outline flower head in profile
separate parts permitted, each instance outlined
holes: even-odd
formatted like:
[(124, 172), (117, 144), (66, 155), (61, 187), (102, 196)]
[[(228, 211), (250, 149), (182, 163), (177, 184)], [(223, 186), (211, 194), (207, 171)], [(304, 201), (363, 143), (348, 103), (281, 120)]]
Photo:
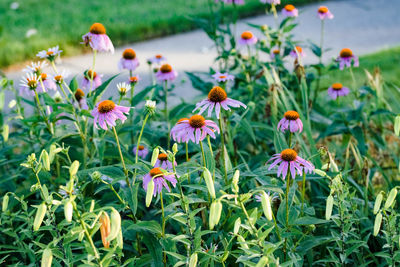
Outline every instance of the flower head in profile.
[(96, 128), (98, 123), (102, 129), (106, 130), (110, 127), (116, 126), (116, 119), (120, 119), (122, 123), (128, 118), (124, 115), (128, 113), (131, 108), (117, 105), (112, 101), (110, 100), (104, 100), (104, 101), (97, 103), (95, 107), (90, 114), (94, 117), (94, 124)]
[(62, 71), (58, 73), (53, 77), (54, 81), (57, 85), (61, 85), (69, 75), (69, 72), (65, 71), (67, 70), (62, 70)]
[(340, 52), (339, 56), (337, 59), (338, 63), (339, 61), (339, 66), (340, 70), (343, 70), (346, 65), (346, 67), (350, 67), (352, 66), (352, 62), (354, 67), (358, 67), (359, 66), (359, 62), (358, 57), (354, 55), (351, 49), (347, 48), (343, 48)]
[(186, 142), (190, 140), (193, 142), (198, 144), (201, 141), (205, 139), (207, 135), (208, 135), (215, 139), (215, 131), (219, 133), (220, 131), (216, 123), (210, 120), (205, 120), (204, 116), (198, 115), (193, 115), (190, 119), (185, 119), (175, 125), (171, 130), (171, 135), (175, 141), (180, 142), (178, 141)]
[(149, 173), (146, 174), (143, 178), (143, 187), (147, 192), (147, 188), (149, 183), (153, 178), (154, 186), (154, 195), (155, 197), (157, 193), (161, 193), (162, 189), (166, 188), (169, 193), (170, 189), (167, 182), (170, 182), (174, 188), (176, 185), (177, 181), (174, 174), (167, 174), (163, 173), (161, 169), (158, 167), (154, 167), (156, 168), (151, 169)]
[[(155, 163), (154, 167), (159, 167), (166, 170), (170, 171), (174, 170), (173, 169), (172, 161), (171, 163), (168, 159), (168, 155), (164, 153), (160, 153)], [(177, 166), (176, 160), (174, 163), (175, 166)]]
[(53, 61), (55, 60), (57, 56), (61, 54), (63, 51), (59, 49), (59, 46), (54, 46), (56, 47), (48, 48), (50, 49), (40, 51), (36, 56), (43, 59), (47, 59), (52, 62)]
[(218, 86), (214, 86), (210, 91), (208, 95), (208, 98), (203, 100), (196, 104), (196, 108), (193, 111), (193, 112), (199, 109), (199, 114), (202, 114), (207, 108), (208, 110), (208, 117), (211, 117), (212, 112), (215, 107), (215, 112), (218, 119), (219, 119), (220, 115), (221, 107), (225, 110), (231, 110), (230, 107), (238, 107), (242, 106), (243, 108), (247, 108), (247, 106), (241, 102), (230, 98), (228, 98), (226, 91), (222, 88)]
[(290, 52), (290, 56), (294, 58), (295, 59), (299, 58), (298, 57), (299, 55), (302, 59), (303, 58), (306, 56), (305, 52), (304, 52), (302, 47), (298, 46), (294, 46), (296, 47)]
[(211, 76), (217, 81), (221, 83), (224, 83), (228, 81), (232, 81), (236, 78), (234, 76), (227, 73), (223, 73), (217, 72)]
[(282, 2), (279, 0), (260, 0), (260, 2), (265, 4), (267, 3), (273, 5), (278, 5)]
[(156, 54), (156, 55), (152, 57), (147, 60), (148, 64), (156, 64), (158, 65), (162, 63), (162, 62), (166, 62), (167, 60), (168, 59), (161, 54)]
[(329, 10), (326, 6), (320, 6), (318, 10), (318, 17), (322, 20), (329, 19), (333, 19), (334, 17), (334, 16)]
[[(82, 79), (81, 86), (83, 88), (88, 89), (91, 91), (95, 89), (101, 85), (102, 83), (102, 78), (101, 80), (102, 75), (97, 74), (96, 72), (91, 70), (88, 70), (84, 72), (84, 78)], [(93, 78), (93, 80), (91, 83), (91, 79)]]
[(29, 96), (34, 96), (35, 94), (35, 92), (34, 92), (37, 88), (39, 83), (39, 79), (37, 75), (34, 73), (27, 73), (25, 77), (20, 81), (20, 92), (21, 94), (24, 93)]
[(89, 45), (92, 49), (97, 51), (100, 52), (108, 52), (113, 54), (114, 52), (114, 47), (110, 39), (106, 33), (106, 30), (104, 26), (100, 23), (94, 23), (90, 28), (88, 33), (82, 36), (82, 38), (84, 42), (84, 44)]
[(150, 114), (150, 115), (154, 115), (156, 110), (156, 101), (148, 100), (146, 100), (145, 104), (145, 108), (146, 112)]
[(298, 131), (299, 133), (302, 132), (303, 128), (303, 126), (302, 122), (299, 117), (300, 117), (298, 112), (294, 111), (287, 111), (284, 115), (284, 117), (280, 120), (278, 124), (277, 129), (283, 131), (281, 132), (286, 132), (284, 131), (288, 130), (293, 133)]
[(31, 64), (27, 66), (24, 70), (26, 72), (30, 72), (34, 73), (39, 76), (43, 71), (43, 70), (47, 65), (48, 64), (44, 61), (40, 61), (36, 62), (31, 62)]
[(245, 4), (244, 0), (220, 0), (220, 1), (225, 3), (226, 4), (232, 4), (239, 5), (243, 5)]
[(258, 40), (256, 36), (250, 31), (244, 31), (241, 35), (241, 36), (238, 42), (241, 45), (252, 45), (256, 44)]
[(284, 180), (290, 170), (291, 177), (295, 180), (296, 174), (301, 176), (303, 172), (312, 173), (314, 169), (314, 167), (312, 163), (298, 156), (296, 151), (292, 149), (285, 149), (280, 153), (274, 154), (270, 160), (266, 163), (273, 161), (272, 162), (267, 170), (270, 170), (276, 166), (278, 166), (277, 171), (277, 177), (281, 176)]
[(117, 86), (118, 91), (121, 96), (123, 96), (127, 94), (127, 92), (131, 90), (131, 85), (124, 82), (120, 83), (118, 83)]
[(134, 76), (130, 77), (129, 76), (129, 80), (128, 82), (132, 85), (130, 86), (135, 86), (139, 81), (140, 80), (139, 75)]
[(141, 159), (145, 159), (147, 156), (149, 152), (149, 151), (145, 146), (141, 145), (137, 146), (134, 146), (132, 152), (133, 150), (133, 154), (136, 155), (136, 151), (138, 151), (138, 157), (143, 158)]
[(52, 90), (56, 90), (57, 88), (57, 86), (52, 77), (48, 75), (47, 74), (42, 72), (39, 77), (40, 78), (39, 83), (37, 88), (39, 92), (45, 92), (49, 89)]
[(278, 48), (273, 48), (272, 50), (271, 48), (270, 55), (271, 59), (274, 59), (281, 56), (281, 50)]
[(74, 96), (79, 108), (82, 109), (88, 110), (88, 108), (87, 103), (85, 97), (85, 93), (79, 88), (75, 91)]
[(344, 96), (348, 95), (350, 91), (349, 88), (345, 87), (340, 83), (335, 83), (331, 85), (332, 86), (328, 88), (328, 95), (334, 100), (338, 98), (340, 96)]
[(175, 80), (178, 75), (177, 71), (174, 70), (171, 65), (167, 64), (163, 64), (160, 68), (156, 74), (156, 76), (159, 81), (167, 81), (167, 80), (171, 81)]
[(288, 4), (289, 5), (284, 5), (286, 6), (282, 9), (282, 13), (284, 17), (297, 17), (298, 15), (298, 9), (296, 9), (294, 5)]
[(126, 69), (132, 71), (133, 71), (139, 66), (139, 62), (136, 56), (136, 52), (132, 49), (130, 48), (126, 48), (128, 49), (125, 49), (122, 55), (122, 57), (119, 61), (118, 66), (120, 70)]

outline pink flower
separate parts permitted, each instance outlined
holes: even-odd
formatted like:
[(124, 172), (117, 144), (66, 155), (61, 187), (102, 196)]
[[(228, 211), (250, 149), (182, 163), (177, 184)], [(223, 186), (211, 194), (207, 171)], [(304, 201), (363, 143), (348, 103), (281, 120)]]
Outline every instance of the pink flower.
[(136, 54), (134, 50), (130, 48), (126, 48), (128, 49), (125, 49), (120, 60), (118, 64), (119, 69), (121, 70), (126, 69), (132, 71), (133, 71), (139, 66), (139, 62), (136, 56)]
[(286, 132), (284, 131), (288, 130), (293, 133), (294, 132), (298, 131), (299, 133), (302, 132), (303, 128), (303, 126), (302, 122), (299, 118), (299, 113), (295, 111), (287, 111), (284, 115), (284, 117), (280, 120), (278, 124), (277, 129), (283, 131), (281, 132)]
[[(149, 152), (149, 151), (145, 146), (141, 145), (139, 145), (138, 148), (138, 157), (143, 158), (141, 159), (145, 159)], [(133, 149), (133, 154), (136, 155), (137, 146), (134, 146)]]
[(39, 80), (38, 76), (34, 73), (27, 73), (25, 78), (23, 78), (20, 82), (20, 94), (25, 94), (29, 96), (35, 96), (35, 90), (36, 90), (38, 86)]
[(277, 48), (273, 49), (271, 49), (270, 54), (271, 59), (275, 59), (277, 56), (281, 56), (281, 51)]
[(189, 140), (197, 144), (201, 141), (205, 139), (207, 135), (208, 135), (215, 139), (216, 137), (214, 132), (216, 131), (219, 133), (220, 131), (216, 123), (210, 120), (205, 120), (204, 116), (198, 115), (194, 115), (189, 119), (184, 119), (175, 125), (171, 130), (171, 135), (175, 141), (180, 142), (180, 141), (185, 142)]
[(296, 7), (290, 4), (287, 5), (282, 9), (282, 13), (284, 17), (297, 17), (298, 15), (298, 9), (294, 8)]
[(235, 78), (234, 76), (227, 73), (222, 73), (218, 72), (212, 75), (212, 76), (215, 80), (219, 82), (223, 82), (223, 83), (225, 82), (234, 80)]
[[(167, 154), (163, 153), (160, 153), (155, 163), (154, 167), (159, 167), (166, 170), (171, 171), (173, 170), (173, 166), (171, 162), (168, 159), (168, 158)], [(174, 163), (175, 166), (177, 166), (176, 160)]]
[(82, 90), (78, 88), (75, 92), (74, 95), (75, 99), (77, 103), (77, 107), (79, 107), (81, 109), (88, 110), (88, 108), (86, 100), (84, 96), (85, 96), (85, 94)]
[[(57, 86), (53, 79), (45, 73), (41, 73), (40, 76), (41, 82), (39, 81), (37, 88), (38, 92), (45, 92), (49, 89), (52, 90), (56, 90), (57, 88)], [(45, 88), (42, 88), (42, 84), (43, 82), (43, 87)]]
[(106, 30), (104, 26), (100, 23), (94, 23), (90, 28), (89, 32), (86, 34), (82, 36), (83, 40), (86, 45), (90, 45), (92, 49), (97, 51), (100, 52), (108, 52), (113, 54), (114, 52), (114, 47), (110, 39), (106, 33)]
[(335, 83), (330, 87), (328, 89), (328, 94), (331, 98), (335, 100), (336, 99), (340, 96), (344, 96), (348, 95), (350, 91), (349, 88), (345, 87), (340, 83)]
[(320, 6), (318, 10), (318, 15), (321, 20), (329, 19), (333, 19), (334, 17), (334, 16), (329, 10), (326, 6)]
[[(98, 75), (96, 72), (92, 72), (92, 70), (88, 70), (84, 72), (84, 77), (81, 83), (81, 87), (85, 89), (89, 89), (91, 91), (95, 89), (101, 85), (102, 84), (102, 80), (101, 79), (102, 75)], [(91, 79), (93, 76), (93, 80), (91, 83)], [(90, 86), (91, 84), (91, 88), (89, 88)]]
[(303, 171), (307, 173), (312, 173), (315, 168), (312, 163), (298, 156), (296, 151), (292, 149), (286, 149), (281, 152), (282, 153), (274, 154), (268, 162), (273, 161), (271, 165), (269, 166), (268, 170), (270, 170), (279, 164), (280, 164), (277, 170), (277, 177), (282, 176), (282, 179), (285, 179), (289, 170), (291, 175), (292, 179), (295, 179), (296, 175), (297, 174), (301, 176)]
[(339, 57), (337, 59), (338, 63), (339, 61), (339, 66), (340, 70), (343, 70), (345, 66), (347, 67), (351, 67), (352, 64), (352, 62), (354, 67), (358, 67), (359, 66), (359, 62), (358, 57), (354, 55), (351, 49), (347, 48), (343, 48), (340, 53)]
[(149, 173), (146, 174), (143, 178), (143, 187), (147, 192), (147, 188), (149, 183), (153, 178), (154, 186), (154, 195), (155, 197), (158, 192), (158, 194), (162, 192), (163, 187), (167, 189), (168, 192), (170, 192), (170, 189), (167, 182), (168, 180), (172, 185), (174, 188), (176, 185), (177, 181), (174, 174), (163, 174), (163, 173), (160, 168), (156, 167), (156, 168), (151, 169)]
[(158, 72), (156, 74), (157, 79), (160, 81), (166, 81), (168, 80), (173, 81), (178, 75), (178, 73), (174, 70), (172, 69), (171, 65), (167, 64), (163, 64), (160, 68)]
[(120, 119), (123, 123), (127, 118), (124, 113), (129, 113), (130, 107), (119, 106), (114, 103), (113, 101), (109, 100), (104, 100), (103, 102), (97, 103), (95, 108), (91, 113), (93, 117), (94, 115), (94, 124), (97, 129), (97, 123), (99, 124), (102, 129), (106, 130), (109, 128), (107, 127), (112, 127), (116, 126), (116, 119)]
[(265, 4), (268, 3), (272, 5), (272, 4), (275, 5), (279, 5), (281, 3), (280, 0), (260, 0), (260, 2)]
[(151, 64), (162, 64), (160, 63), (164, 62), (168, 60), (163, 56), (160, 54), (158, 54), (148, 59), (148, 63)]
[(196, 104), (196, 108), (193, 111), (200, 109), (199, 114), (202, 114), (208, 107), (208, 117), (211, 117), (212, 112), (215, 106), (215, 112), (218, 119), (220, 115), (221, 107), (225, 110), (230, 110), (229, 106), (234, 107), (238, 107), (243, 106), (241, 107), (247, 108), (247, 106), (241, 102), (227, 97), (227, 92), (226, 94), (225, 90), (218, 86), (214, 86), (210, 91), (207, 99), (203, 100)]
[(303, 47), (297, 46), (290, 52), (290, 56), (294, 58), (295, 59), (299, 58), (298, 57), (298, 53), (303, 59), (306, 55), (305, 53), (302, 48)]
[[(219, 0), (219, 1), (225, 3), (225, 4), (229, 4), (244, 5), (245, 4), (244, 0)], [(215, 0), (215, 2), (218, 2), (218, 0)]]
[(241, 45), (252, 45), (256, 44), (258, 40), (251, 31), (246, 31), (241, 34), (241, 37), (238, 42)]

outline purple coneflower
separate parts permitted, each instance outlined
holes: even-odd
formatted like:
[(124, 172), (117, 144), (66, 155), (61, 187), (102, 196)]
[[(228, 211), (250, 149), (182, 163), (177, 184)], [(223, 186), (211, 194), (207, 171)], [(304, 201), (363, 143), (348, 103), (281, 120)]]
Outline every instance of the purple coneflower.
[[(57, 86), (53, 79), (50, 77), (45, 73), (41, 73), (40, 76), (41, 82), (39, 81), (37, 88), (38, 92), (45, 92), (49, 89), (52, 90), (56, 90), (57, 88)], [(42, 83), (43, 85), (44, 88), (42, 88)]]
[(224, 83), (225, 82), (234, 80), (235, 78), (234, 76), (227, 73), (222, 73), (218, 72), (212, 75), (212, 76), (216, 81)]
[(260, 0), (260, 2), (265, 4), (268, 3), (272, 5), (272, 4), (274, 5), (278, 5), (282, 2), (279, 0)]
[(303, 126), (302, 122), (299, 117), (300, 117), (298, 112), (294, 111), (287, 111), (284, 115), (284, 117), (280, 120), (278, 124), (277, 129), (283, 131), (281, 132), (286, 132), (284, 131), (288, 130), (293, 133), (294, 132), (298, 131), (299, 133), (302, 132), (303, 128)]
[(288, 4), (289, 5), (284, 5), (286, 6), (282, 9), (282, 13), (284, 17), (297, 17), (298, 15), (298, 9), (296, 9), (294, 5)]
[(345, 87), (340, 83), (335, 83), (331, 85), (332, 86), (328, 88), (328, 94), (331, 98), (335, 100), (336, 99), (340, 96), (344, 96), (348, 95), (350, 91), (349, 88)]
[(163, 173), (160, 168), (157, 167), (152, 169), (151, 168), (150, 172), (143, 177), (143, 186), (146, 191), (147, 191), (147, 187), (149, 182), (153, 179), (154, 185), (154, 195), (155, 197), (157, 193), (161, 193), (163, 187), (165, 187), (169, 193), (170, 189), (167, 182), (168, 180), (172, 185), (174, 188), (177, 182), (177, 181), (174, 174), (163, 174)]
[(129, 113), (130, 107), (127, 107), (116, 105), (113, 101), (109, 100), (105, 100), (101, 102), (96, 104), (95, 109), (92, 110), (91, 114), (94, 118), (94, 124), (97, 129), (97, 123), (99, 124), (102, 129), (107, 130), (108, 126), (112, 127), (116, 126), (116, 120), (119, 119), (123, 122), (128, 118), (123, 114), (125, 113)]
[(270, 54), (271, 59), (275, 59), (277, 56), (281, 56), (281, 51), (279, 49), (275, 48), (276, 49), (271, 49)]
[(133, 148), (133, 154), (136, 155), (136, 150), (138, 150), (138, 156), (143, 159), (145, 159), (149, 152), (149, 151), (145, 146), (141, 145), (137, 146), (139, 147), (135, 146)]
[(84, 96), (85, 96), (85, 94), (82, 90), (78, 88), (75, 92), (74, 95), (76, 102), (80, 109), (88, 110), (88, 108), (86, 100)]
[[(226, 4), (232, 4), (239, 5), (243, 5), (245, 4), (244, 0), (219, 0), (219, 1), (224, 2)], [(216, 0), (214, 1), (217, 2), (218, 2), (218, 0)]]
[(201, 141), (205, 139), (207, 135), (208, 135), (215, 139), (216, 137), (214, 131), (221, 132), (216, 123), (210, 120), (205, 120), (204, 116), (198, 115), (194, 115), (189, 119), (185, 119), (175, 125), (171, 130), (171, 135), (175, 141), (182, 140), (182, 142), (186, 142), (189, 140), (197, 144)]
[(298, 58), (298, 56), (299, 54), (301, 58), (304, 58), (306, 55), (302, 48), (303, 47), (297, 46), (290, 52), (290, 56), (296, 59)]
[(345, 66), (347, 67), (351, 67), (352, 61), (354, 67), (358, 67), (359, 66), (359, 62), (358, 57), (354, 55), (351, 49), (347, 48), (343, 48), (340, 52), (340, 54), (337, 60), (339, 62), (340, 66), (340, 70), (343, 70)]
[(158, 72), (156, 74), (157, 79), (160, 81), (166, 81), (168, 80), (173, 81), (178, 75), (177, 71), (173, 70), (172, 66), (168, 64), (163, 64), (160, 68)]
[(199, 113), (197, 114), (202, 114), (208, 107), (208, 117), (211, 117), (212, 112), (215, 106), (215, 112), (218, 119), (219, 119), (221, 107), (225, 110), (230, 110), (230, 106), (233, 107), (238, 107), (243, 106), (241, 107), (247, 108), (247, 106), (241, 102), (230, 98), (228, 98), (227, 94), (224, 89), (218, 86), (214, 86), (210, 91), (208, 95), (208, 98), (203, 100), (196, 104), (196, 108), (193, 111), (200, 109)]
[[(88, 89), (91, 91), (95, 89), (101, 85), (102, 84), (102, 80), (101, 79), (102, 75), (99, 75), (95, 72), (91, 70), (88, 70), (84, 72), (84, 78), (82, 79), (81, 86), (83, 88)], [(91, 83), (91, 79), (93, 78), (93, 80)], [(88, 87), (92, 86), (91, 87), (91, 88)]]
[(320, 6), (318, 10), (318, 15), (321, 20), (329, 19), (333, 19), (334, 17), (334, 16), (329, 10), (326, 6)]
[(148, 63), (151, 64), (161, 64), (163, 62), (167, 61), (167, 60), (163, 55), (159, 54), (156, 55), (148, 59)]
[(136, 56), (136, 54), (134, 50), (130, 48), (126, 48), (128, 49), (125, 49), (120, 60), (118, 64), (118, 66), (120, 70), (125, 69), (132, 71), (133, 71), (139, 66), (139, 62)]
[(47, 50), (43, 50), (37, 53), (39, 54), (35, 55), (40, 58), (45, 59), (43, 58), (50, 60), (48, 61), (53, 61), (57, 56), (61, 54), (62, 50), (59, 49), (59, 46), (55, 46), (55, 47), (50, 48)]
[(24, 94), (23, 93), (29, 96), (34, 96), (35, 94), (34, 90), (36, 90), (38, 86), (39, 80), (38, 76), (34, 73), (27, 73), (25, 78), (23, 78), (20, 82), (20, 94)]
[(282, 153), (274, 154), (268, 162), (273, 161), (267, 170), (270, 170), (279, 164), (277, 171), (277, 177), (282, 176), (282, 179), (285, 179), (289, 170), (293, 179), (295, 179), (296, 173), (302, 175), (303, 171), (307, 173), (311, 173), (314, 169), (314, 167), (312, 163), (298, 156), (296, 151), (292, 149), (286, 149), (281, 152)]
[(114, 53), (114, 47), (110, 39), (106, 33), (106, 30), (104, 26), (100, 23), (94, 23), (90, 28), (89, 32), (86, 34), (82, 36), (83, 40), (86, 45), (90, 45), (92, 49), (97, 51), (100, 52), (107, 52)]
[(136, 85), (140, 79), (138, 75), (130, 77), (129, 78), (129, 82), (131, 85), (132, 86)]
[[(167, 154), (163, 153), (160, 153), (155, 163), (154, 167), (159, 167), (166, 170), (171, 171), (173, 170), (173, 166), (171, 162), (168, 159), (168, 158)], [(176, 160), (174, 163), (175, 166), (177, 166)]]
[[(188, 139), (186, 134), (183, 132), (179, 132), (171, 131), (171, 135), (175, 141), (180, 143), (181, 142), (188, 142), (189, 139)], [(176, 124), (177, 125), (183, 122), (183, 121), (190, 120), (187, 118), (182, 118), (178, 120)], [(184, 135), (184, 139), (183, 137)]]
[(241, 38), (238, 41), (239, 44), (242, 45), (252, 45), (256, 44), (258, 39), (254, 35), (251, 31), (245, 31), (241, 34)]

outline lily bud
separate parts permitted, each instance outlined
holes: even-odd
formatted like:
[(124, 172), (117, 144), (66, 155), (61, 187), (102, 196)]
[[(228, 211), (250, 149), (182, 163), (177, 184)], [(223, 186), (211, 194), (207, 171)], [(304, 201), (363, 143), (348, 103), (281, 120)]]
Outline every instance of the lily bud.
[(73, 211), (73, 207), (72, 200), (69, 200), (65, 203), (64, 208), (64, 212), (65, 218), (67, 222), (71, 222), (72, 221)]
[(240, 171), (238, 170), (236, 170), (233, 176), (232, 181), (232, 190), (234, 193), (238, 193), (239, 192), (238, 181), (239, 183)]
[(154, 185), (155, 187), (153, 179), (151, 179), (147, 186), (146, 199), (146, 207), (149, 207), (151, 203), (154, 191)]
[(210, 211), (209, 220), (209, 224), (211, 231), (214, 227), (214, 226), (218, 224), (221, 216), (222, 210), (222, 204), (220, 200), (216, 200), (211, 204)]
[(397, 136), (399, 136), (400, 134), (400, 115), (397, 115), (395, 119), (394, 127), (394, 131)]
[(239, 237), (237, 237), (241, 247), (244, 249), (249, 249), (249, 248), (244, 238), (240, 235), (237, 236)]
[(197, 253), (193, 253), (190, 258), (189, 265), (189, 267), (196, 267), (197, 265), (198, 260), (198, 256)]
[(237, 234), (239, 231), (241, 224), (241, 219), (240, 217), (236, 219), (234, 226), (234, 231), (233, 229), (234, 234)]
[(4, 142), (7, 142), (8, 141), (9, 133), (9, 126), (8, 124), (4, 124), (3, 127), (2, 135), (4, 140)]
[(110, 233), (110, 220), (108, 215), (106, 212), (102, 212), (102, 214), (100, 217), (99, 221), (101, 224), (100, 229), (101, 237), (103, 245), (105, 248), (109, 248), (110, 243), (111, 242), (107, 241), (107, 238)]
[(326, 202), (326, 210), (325, 214), (326, 220), (330, 220), (332, 212), (333, 206), (333, 199), (332, 195), (329, 195)]
[(261, 195), (261, 202), (264, 214), (266, 218), (270, 221), (273, 219), (272, 214), (271, 201), (269, 195), (268, 195), (263, 191)]
[(75, 160), (71, 165), (69, 171), (71, 177), (76, 175), (77, 172), (79, 168), (80, 163), (78, 162), (80, 161)]
[(95, 201), (93, 200), (92, 199), (90, 207), (89, 212), (93, 212), (95, 205)]
[(43, 202), (37, 209), (36, 215), (34, 220), (33, 229), (35, 231), (37, 231), (40, 227), (44, 218), (47, 208), (45, 203)]
[(42, 153), (42, 160), (43, 166), (46, 171), (50, 171), (50, 160), (48, 152), (45, 150), (43, 150)]
[(380, 211), (376, 216), (375, 220), (374, 225), (373, 235), (376, 236), (378, 235), (381, 225), (382, 219), (382, 214)]
[(377, 213), (379, 210), (381, 206), (381, 203), (383, 199), (383, 194), (381, 191), (377, 196), (377, 197), (374, 204), (373, 213), (376, 214), (377, 214)]
[(53, 257), (52, 250), (48, 248), (44, 249), (43, 251), (41, 265), (41, 267), (51, 267), (52, 265), (52, 261)]
[(106, 239), (107, 241), (111, 241), (115, 239), (118, 235), (121, 229), (121, 218), (119, 212), (114, 208), (112, 208), (111, 215), (111, 220), (110, 225), (111, 223), (110, 233)]
[(391, 190), (385, 203), (384, 208), (387, 209), (391, 207), (397, 195), (397, 191), (396, 187)]
[(121, 228), (119, 232), (116, 241), (117, 239), (117, 246), (121, 249), (123, 249), (123, 241), (122, 230)]
[(204, 166), (203, 171), (204, 169), (203, 174), (206, 184), (208, 191), (211, 197), (215, 199), (216, 197), (214, 185), (214, 183), (212, 179), (212, 176), (210, 172), (207, 168), (205, 168)]
[(172, 146), (172, 151), (175, 155), (178, 151), (178, 147), (177, 143), (173, 143), (175, 144)]
[(263, 257), (262, 256), (258, 262), (255, 267), (263, 267), (267, 265), (268, 263), (268, 257), (264, 256)]
[(153, 150), (151, 161), (151, 165), (154, 166), (156, 162), (157, 158), (158, 160), (159, 153), (159, 149), (157, 146), (157, 148)]
[(6, 193), (3, 198), (2, 205), (2, 212), (5, 212), (7, 210), (9, 201), (9, 197), (8, 193)]

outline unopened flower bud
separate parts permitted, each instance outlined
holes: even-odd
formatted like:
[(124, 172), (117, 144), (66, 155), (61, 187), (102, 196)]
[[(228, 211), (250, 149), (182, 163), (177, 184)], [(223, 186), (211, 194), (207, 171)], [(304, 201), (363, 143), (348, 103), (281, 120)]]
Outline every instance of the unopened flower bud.
[(198, 258), (197, 254), (196, 252), (192, 254), (190, 258), (189, 265), (189, 267), (195, 267), (197, 266)]
[(99, 221), (101, 225), (100, 228), (101, 237), (103, 245), (105, 248), (109, 248), (110, 243), (111, 242), (107, 241), (107, 238), (110, 233), (110, 220), (108, 215), (106, 212), (102, 212)]
[(237, 237), (241, 247), (244, 249), (249, 249), (249, 248), (244, 238), (240, 235), (237, 236), (239, 237)]
[(382, 214), (380, 211), (376, 216), (374, 224), (373, 235), (376, 236), (378, 235), (381, 225), (382, 219)]
[(233, 229), (234, 234), (237, 234), (239, 231), (241, 224), (241, 219), (240, 217), (236, 219), (234, 226), (234, 231)]
[(373, 213), (376, 214), (377, 214), (381, 206), (381, 203), (383, 199), (383, 194), (381, 191), (377, 196), (377, 197), (374, 204)]
[(397, 115), (395, 119), (394, 127), (394, 131), (397, 136), (399, 136), (400, 134), (400, 115)]
[(239, 183), (240, 171), (238, 170), (236, 170), (233, 176), (232, 181), (232, 190), (234, 193), (238, 193), (239, 192), (238, 181)]
[(330, 220), (332, 212), (333, 206), (333, 199), (332, 195), (329, 195), (326, 202), (326, 210), (325, 214), (326, 220)]
[(159, 154), (159, 149), (158, 147), (154, 149), (152, 155), (151, 162), (151, 166), (154, 166), (158, 158)]
[(146, 197), (146, 207), (149, 207), (151, 203), (153, 195), (154, 189), (154, 183), (153, 179), (151, 179), (147, 186)]
[(2, 205), (2, 212), (5, 212), (7, 210), (9, 201), (9, 197), (8, 193), (6, 193), (3, 198)]
[(9, 126), (8, 124), (4, 124), (3, 127), (2, 131), (2, 135), (5, 143), (6, 142), (8, 141), (9, 133)]
[(111, 223), (110, 233), (106, 239), (107, 241), (111, 241), (115, 239), (118, 235), (121, 229), (121, 218), (119, 212), (114, 208), (112, 208), (111, 214), (111, 218), (110, 225)]
[(80, 163), (78, 162), (80, 161), (75, 160), (71, 165), (69, 171), (71, 177), (76, 175), (77, 172), (79, 168)]
[(216, 197), (215, 191), (214, 184), (211, 173), (210, 172), (207, 168), (204, 167), (203, 170), (203, 174), (206, 184), (208, 191), (211, 197), (215, 199)]
[(65, 203), (64, 208), (64, 212), (65, 218), (67, 222), (71, 222), (72, 220), (73, 211), (73, 207), (72, 200), (69, 200)]
[(267, 194), (263, 191), (261, 195), (261, 201), (264, 214), (266, 218), (270, 221), (273, 219), (272, 214), (271, 201), (269, 195)]
[(394, 202), (395, 199), (397, 195), (397, 191), (396, 187), (392, 189), (389, 194), (385, 203), (384, 208), (387, 209), (391, 207)]
[(51, 267), (52, 265), (53, 256), (52, 251), (50, 248), (47, 248), (43, 250), (42, 258), (41, 263), (41, 267)]
[(40, 227), (44, 218), (47, 208), (46, 204), (43, 202), (37, 209), (36, 215), (34, 220), (33, 229), (35, 231), (37, 231)]
[(269, 261), (268, 262), (268, 257), (264, 256), (262, 257), (261, 257), (257, 264), (256, 263), (255, 267), (263, 267), (267, 265)]
[(211, 231), (214, 227), (214, 226), (218, 224), (221, 216), (222, 210), (222, 204), (220, 200), (216, 200), (212, 202), (210, 209), (209, 220), (209, 225)]
[(45, 150), (43, 150), (42, 153), (42, 161), (44, 170), (49, 171), (50, 171), (50, 160), (48, 152)]
[(178, 151), (178, 147), (177, 143), (174, 143), (173, 147), (172, 145), (172, 150), (175, 155)]
[(116, 241), (117, 239), (117, 246), (121, 249), (123, 249), (123, 239), (122, 230), (121, 228), (119, 232)]

